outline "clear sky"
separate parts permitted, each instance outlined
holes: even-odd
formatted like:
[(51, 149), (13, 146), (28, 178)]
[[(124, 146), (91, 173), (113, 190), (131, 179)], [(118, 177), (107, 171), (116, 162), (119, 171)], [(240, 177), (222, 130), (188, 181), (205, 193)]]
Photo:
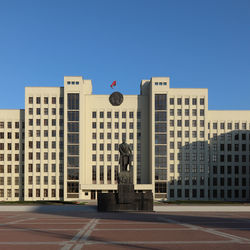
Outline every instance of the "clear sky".
[(63, 77), (67, 75), (81, 75), (85, 78), (93, 80), (93, 94), (111, 94), (113, 90), (109, 87), (113, 80), (117, 80), (117, 90), (125, 94), (139, 94), (139, 87), (141, 79), (148, 79), (154, 76), (169, 76), (171, 87), (180, 88), (208, 88), (209, 98), (209, 109), (241, 109), (250, 110), (250, 0), (88, 0), (0, 0), (0, 108), (24, 108), (24, 86), (63, 86)]

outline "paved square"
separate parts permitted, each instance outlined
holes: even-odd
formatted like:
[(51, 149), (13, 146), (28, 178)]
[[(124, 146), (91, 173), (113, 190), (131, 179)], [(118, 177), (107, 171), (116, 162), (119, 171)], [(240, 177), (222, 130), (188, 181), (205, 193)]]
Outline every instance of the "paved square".
[(102, 250), (109, 249), (144, 249), (148, 250), (167, 249), (186, 249), (195, 250), (218, 249), (222, 250), (235, 249), (239, 250), (244, 249), (250, 249), (250, 212), (165, 212), (143, 213), (102, 213), (83, 211), (75, 211), (69, 210), (48, 212), (0, 212), (0, 249), (10, 250), (17, 249), (34, 249), (38, 250), (43, 249), (50, 250), (57, 249), (66, 250), (89, 249), (98, 249)]

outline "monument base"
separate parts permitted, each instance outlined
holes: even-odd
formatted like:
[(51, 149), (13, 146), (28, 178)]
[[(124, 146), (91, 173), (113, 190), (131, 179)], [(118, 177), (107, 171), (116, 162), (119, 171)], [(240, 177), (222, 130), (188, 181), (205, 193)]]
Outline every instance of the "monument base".
[(133, 182), (133, 177), (132, 172), (125, 171), (119, 173), (118, 189), (118, 193), (98, 193), (98, 211), (106, 212), (117, 211), (153, 211), (153, 196), (152, 191), (139, 192), (135, 192)]

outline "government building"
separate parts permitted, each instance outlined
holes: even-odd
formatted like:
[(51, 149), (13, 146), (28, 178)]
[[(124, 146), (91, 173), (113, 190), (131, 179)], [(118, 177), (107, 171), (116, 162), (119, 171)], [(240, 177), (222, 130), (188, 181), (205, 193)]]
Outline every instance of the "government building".
[(108, 95), (92, 95), (92, 82), (81, 77), (66, 77), (64, 79), (64, 87), (25, 87), (25, 110), (0, 110), (0, 201), (8, 201), (63, 200), (68, 201), (75, 200), (96, 199), (99, 192), (115, 192), (117, 188), (117, 181), (119, 169), (119, 153), (118, 148), (123, 139), (131, 146), (133, 153), (132, 166), (135, 192), (142, 192), (152, 189), (155, 200), (207, 200), (250, 201), (250, 111), (224, 111), (208, 110), (208, 89), (178, 88), (170, 88), (170, 79), (166, 77), (154, 77), (149, 80), (141, 80), (140, 95), (125, 95), (119, 94), (120, 99), (115, 101)]

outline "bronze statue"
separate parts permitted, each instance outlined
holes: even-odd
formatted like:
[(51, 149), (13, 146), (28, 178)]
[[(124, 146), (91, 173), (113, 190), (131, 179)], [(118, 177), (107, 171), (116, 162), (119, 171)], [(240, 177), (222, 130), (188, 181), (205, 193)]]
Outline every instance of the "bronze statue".
[(126, 142), (124, 138), (122, 144), (119, 145), (120, 158), (119, 161), (120, 167), (120, 171), (128, 171), (127, 167), (128, 165), (131, 166), (131, 161), (132, 151), (130, 147)]

